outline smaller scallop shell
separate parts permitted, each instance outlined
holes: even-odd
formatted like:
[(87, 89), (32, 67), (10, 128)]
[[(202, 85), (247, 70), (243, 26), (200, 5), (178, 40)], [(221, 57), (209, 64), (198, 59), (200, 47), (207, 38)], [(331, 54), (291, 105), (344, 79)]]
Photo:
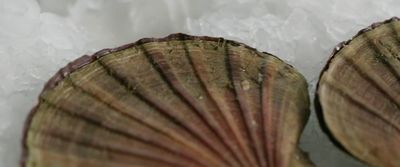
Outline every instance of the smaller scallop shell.
[(190, 36), (182, 34), (175, 34), (161, 39), (146, 38), (120, 48), (103, 50), (91, 56), (85, 56), (69, 64), (50, 80), (41, 94), (39, 103), (27, 120), (24, 147), (23, 167), (69, 167), (76, 166), (117, 167), (145, 166), (166, 167), (269, 167), (312, 166), (297, 147), (299, 137), (307, 119), (309, 105), (306, 81), (294, 68), (268, 53), (261, 53), (243, 44), (219, 38)]
[(346, 150), (359, 159), (373, 166), (388, 167), (400, 167), (400, 39), (400, 22), (398, 18), (393, 18), (387, 21), (375, 24), (361, 31), (351, 40), (341, 44), (336, 48), (332, 57), (321, 75), (317, 92), (322, 111), (323, 122), (329, 130), (333, 138), (339, 142)]

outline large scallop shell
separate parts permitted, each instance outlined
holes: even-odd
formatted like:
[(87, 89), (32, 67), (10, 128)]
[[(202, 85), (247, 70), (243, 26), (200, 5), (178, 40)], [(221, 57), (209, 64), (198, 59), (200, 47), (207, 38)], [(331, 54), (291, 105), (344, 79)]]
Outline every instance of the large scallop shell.
[(398, 18), (393, 18), (384, 22), (377, 23), (361, 31), (351, 40), (341, 44), (336, 48), (332, 57), (321, 75), (317, 92), (321, 109), (322, 121), (329, 131), (333, 138), (337, 140), (346, 150), (361, 160), (373, 166), (388, 167), (400, 167), (400, 39), (400, 22)]
[(114, 49), (105, 49), (91, 56), (85, 56), (71, 63), (60, 71), (48, 82), (40, 96), (40, 101), (31, 114), (27, 122), (24, 143), (23, 167), (70, 167), (74, 166), (119, 167), (138, 166), (173, 167), (267, 167), (312, 166), (308, 160), (298, 148), (298, 139), (308, 117), (309, 102), (306, 81), (295, 69), (274, 56), (259, 52), (243, 44), (220, 38), (198, 37), (181, 34), (174, 34), (162, 39), (146, 38), (134, 43)]

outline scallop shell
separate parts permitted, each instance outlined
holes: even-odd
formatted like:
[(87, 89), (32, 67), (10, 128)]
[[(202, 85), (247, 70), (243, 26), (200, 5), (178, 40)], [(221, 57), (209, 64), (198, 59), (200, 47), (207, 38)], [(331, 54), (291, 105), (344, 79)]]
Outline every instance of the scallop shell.
[(22, 166), (31, 167), (69, 167), (76, 166), (117, 167), (145, 166), (168, 167), (267, 167), (313, 166), (298, 148), (298, 140), (309, 114), (309, 103), (306, 80), (294, 68), (268, 53), (262, 53), (243, 44), (220, 38), (191, 36), (183, 34), (174, 34), (160, 39), (146, 38), (134, 43), (114, 49), (105, 49), (91, 56), (81, 57), (60, 70), (47, 84), (39, 98), (39, 103), (30, 115), (26, 125)]
[(321, 75), (317, 92), (317, 94), (322, 112), (320, 112), (323, 124), (327, 127), (328, 133), (346, 149), (350, 153), (361, 160), (373, 166), (388, 167), (396, 167), (400, 166), (400, 39), (400, 22), (398, 18), (394, 18), (380, 23), (377, 23), (359, 32), (353, 39), (341, 44), (336, 48), (332, 57)]

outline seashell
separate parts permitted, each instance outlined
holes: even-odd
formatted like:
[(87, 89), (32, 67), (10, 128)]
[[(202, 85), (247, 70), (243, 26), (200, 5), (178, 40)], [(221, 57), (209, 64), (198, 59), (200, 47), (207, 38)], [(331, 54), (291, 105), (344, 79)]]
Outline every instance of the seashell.
[(82, 166), (111, 167), (151, 166), (162, 167), (263, 167), (313, 166), (298, 147), (298, 140), (309, 114), (309, 104), (306, 81), (294, 68), (268, 53), (262, 53), (241, 43), (220, 38), (191, 36), (183, 34), (174, 34), (164, 38), (148, 38), (114, 49), (106, 49), (89, 56), (81, 57), (60, 70), (46, 85), (39, 98), (39, 103), (32, 111), (26, 124), (22, 165), (26, 167), (61, 167)]
[(400, 22), (398, 18), (394, 18), (380, 23), (376, 23), (369, 27), (360, 31), (353, 39), (339, 45), (335, 50), (330, 60), (321, 74), (317, 90), (317, 99), (319, 101), (321, 109), (319, 113), (323, 124), (327, 129), (328, 133), (346, 150), (359, 159), (372, 166), (389, 167), (396, 167), (400, 166), (400, 57)]

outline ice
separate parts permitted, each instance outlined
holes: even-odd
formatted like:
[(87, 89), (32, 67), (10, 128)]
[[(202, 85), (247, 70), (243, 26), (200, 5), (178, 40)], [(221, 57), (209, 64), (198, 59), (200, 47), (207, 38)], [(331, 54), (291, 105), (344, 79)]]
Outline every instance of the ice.
[[(114, 47), (135, 41), (144, 37), (161, 37), (176, 32), (181, 32), (199, 35), (219, 36), (245, 43), (262, 51), (266, 51), (276, 55), (293, 65), (303, 74), (309, 82), (310, 95), (313, 101), (314, 90), (319, 73), (336, 44), (350, 38), (359, 30), (375, 22), (399, 15), (400, 1), (396, 0), (283, 0), (209, 0), (196, 1), (180, 0), (160, 0), (156, 1), (142, 0), (37, 0), (0, 0), (0, 70), (1, 81), (0, 88), (0, 167), (17, 167), (21, 151), (21, 141), (23, 123), (29, 111), (37, 101), (37, 97), (45, 82), (57, 70), (70, 61), (84, 54), (89, 54), (104, 48)], [(301, 140), (301, 147), (308, 152), (311, 158), (318, 166), (331, 167), (362, 167), (363, 165), (334, 147), (319, 127), (315, 116), (313, 107), (311, 107), (312, 115)]]

